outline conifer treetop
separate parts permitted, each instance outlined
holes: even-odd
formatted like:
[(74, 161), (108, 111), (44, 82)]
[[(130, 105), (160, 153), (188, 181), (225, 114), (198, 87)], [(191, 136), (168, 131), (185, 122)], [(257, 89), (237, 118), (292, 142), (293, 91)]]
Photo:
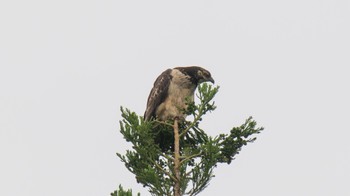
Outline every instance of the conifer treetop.
[[(135, 175), (137, 182), (148, 188), (149, 192), (153, 195), (174, 195), (174, 188), (176, 184), (179, 185), (179, 195), (196, 195), (205, 189), (213, 177), (213, 169), (220, 163), (225, 163), (230, 164), (235, 157), (240, 151), (242, 147), (257, 139), (252, 136), (259, 133), (264, 129), (261, 127), (256, 127), (257, 123), (250, 117), (241, 125), (233, 128), (227, 133), (220, 134), (216, 136), (210, 136), (200, 127), (200, 123), (204, 115), (215, 110), (216, 107), (213, 99), (220, 88), (204, 83), (198, 87), (197, 99), (198, 97), (198, 104), (189, 102), (187, 108), (184, 112), (192, 117), (193, 121), (179, 121), (178, 126), (178, 132), (179, 146), (179, 165), (175, 168), (174, 140), (174, 128), (178, 122), (171, 121), (163, 122), (155, 120), (153, 121), (144, 121), (142, 117), (133, 112), (128, 109), (121, 107), (122, 117), (123, 118), (120, 122), (120, 131), (126, 141), (132, 143), (132, 150), (127, 150), (124, 155), (117, 153), (117, 155), (125, 165), (128, 170)], [(160, 135), (162, 136), (161, 144), (159, 140)]]

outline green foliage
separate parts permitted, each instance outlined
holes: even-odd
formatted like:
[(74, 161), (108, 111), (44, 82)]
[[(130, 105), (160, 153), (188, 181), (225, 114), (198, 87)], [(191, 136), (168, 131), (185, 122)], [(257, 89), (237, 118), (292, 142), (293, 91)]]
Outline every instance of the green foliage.
[[(183, 112), (193, 117), (193, 121), (181, 121), (179, 127), (180, 131), (181, 175), (181, 194), (196, 195), (208, 186), (210, 180), (214, 177), (213, 170), (219, 163), (225, 163), (230, 164), (243, 146), (257, 139), (251, 135), (260, 133), (264, 128), (256, 128), (256, 123), (250, 116), (241, 126), (232, 128), (228, 134), (221, 134), (215, 137), (209, 136), (201, 129), (199, 125), (202, 118), (206, 113), (215, 110), (216, 106), (212, 100), (218, 91), (219, 87), (213, 87), (204, 83), (198, 87), (198, 95), (199, 103), (188, 102), (188, 108)], [(149, 188), (149, 192), (153, 195), (173, 195), (173, 185), (176, 180), (174, 172), (174, 156), (173, 147), (174, 139), (173, 126), (173, 121), (163, 122), (155, 121), (144, 121), (143, 118), (127, 109), (121, 108), (122, 115), (123, 119), (120, 123), (120, 130), (126, 140), (132, 143), (133, 149), (127, 151), (125, 155), (117, 153), (118, 156), (125, 165), (127, 169), (135, 175), (138, 182)]]
[[(132, 196), (132, 190), (128, 189), (130, 190), (125, 191), (121, 185), (119, 185), (119, 189), (117, 190), (112, 193), (111, 192), (111, 196)], [(140, 193), (138, 193), (137, 196), (140, 196)]]

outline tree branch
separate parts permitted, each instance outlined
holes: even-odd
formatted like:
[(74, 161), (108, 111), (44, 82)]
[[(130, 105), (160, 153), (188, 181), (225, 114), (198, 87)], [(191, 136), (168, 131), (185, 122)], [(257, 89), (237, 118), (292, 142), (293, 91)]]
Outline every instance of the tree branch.
[(165, 125), (170, 126), (172, 127), (173, 125), (169, 123), (163, 121), (155, 120), (154, 121), (154, 122), (158, 122), (157, 123)]
[(176, 117), (174, 121), (174, 127), (173, 125), (174, 131), (174, 170), (176, 181), (175, 179), (174, 190), (174, 196), (181, 196), (180, 187), (181, 187), (180, 178), (181, 178), (180, 173), (180, 164), (181, 166), (180, 157), (180, 149), (179, 134), (178, 121)]
[(189, 156), (185, 158), (180, 162), (181, 164), (184, 163), (184, 162), (196, 157), (201, 155), (202, 153), (201, 151), (200, 153), (194, 154)]
[(163, 169), (160, 165), (152, 160), (150, 161), (160, 170), (165, 174), (171, 178), (172, 180), (176, 181), (176, 178), (167, 171)]

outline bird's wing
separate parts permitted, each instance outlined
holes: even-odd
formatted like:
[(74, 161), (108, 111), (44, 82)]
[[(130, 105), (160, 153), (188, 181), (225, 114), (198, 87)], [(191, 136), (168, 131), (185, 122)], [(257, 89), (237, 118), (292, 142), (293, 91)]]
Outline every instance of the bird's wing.
[(150, 120), (150, 119), (155, 117), (155, 113), (158, 106), (165, 100), (172, 77), (171, 74), (171, 69), (168, 69), (165, 71), (157, 78), (151, 91), (148, 98), (146, 110), (144, 114), (144, 119), (146, 120)]

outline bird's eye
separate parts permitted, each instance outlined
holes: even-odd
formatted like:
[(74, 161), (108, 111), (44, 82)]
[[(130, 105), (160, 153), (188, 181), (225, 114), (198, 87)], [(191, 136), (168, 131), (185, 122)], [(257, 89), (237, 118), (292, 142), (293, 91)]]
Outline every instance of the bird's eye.
[(202, 70), (198, 70), (197, 74), (199, 74), (197, 75), (203, 78), (207, 78), (210, 77), (210, 73), (208, 71)]
[(203, 72), (201, 70), (197, 70), (199, 71), (197, 72), (199, 76), (203, 76)]
[(206, 77), (210, 77), (210, 73), (206, 72), (203, 72), (203, 75)]

